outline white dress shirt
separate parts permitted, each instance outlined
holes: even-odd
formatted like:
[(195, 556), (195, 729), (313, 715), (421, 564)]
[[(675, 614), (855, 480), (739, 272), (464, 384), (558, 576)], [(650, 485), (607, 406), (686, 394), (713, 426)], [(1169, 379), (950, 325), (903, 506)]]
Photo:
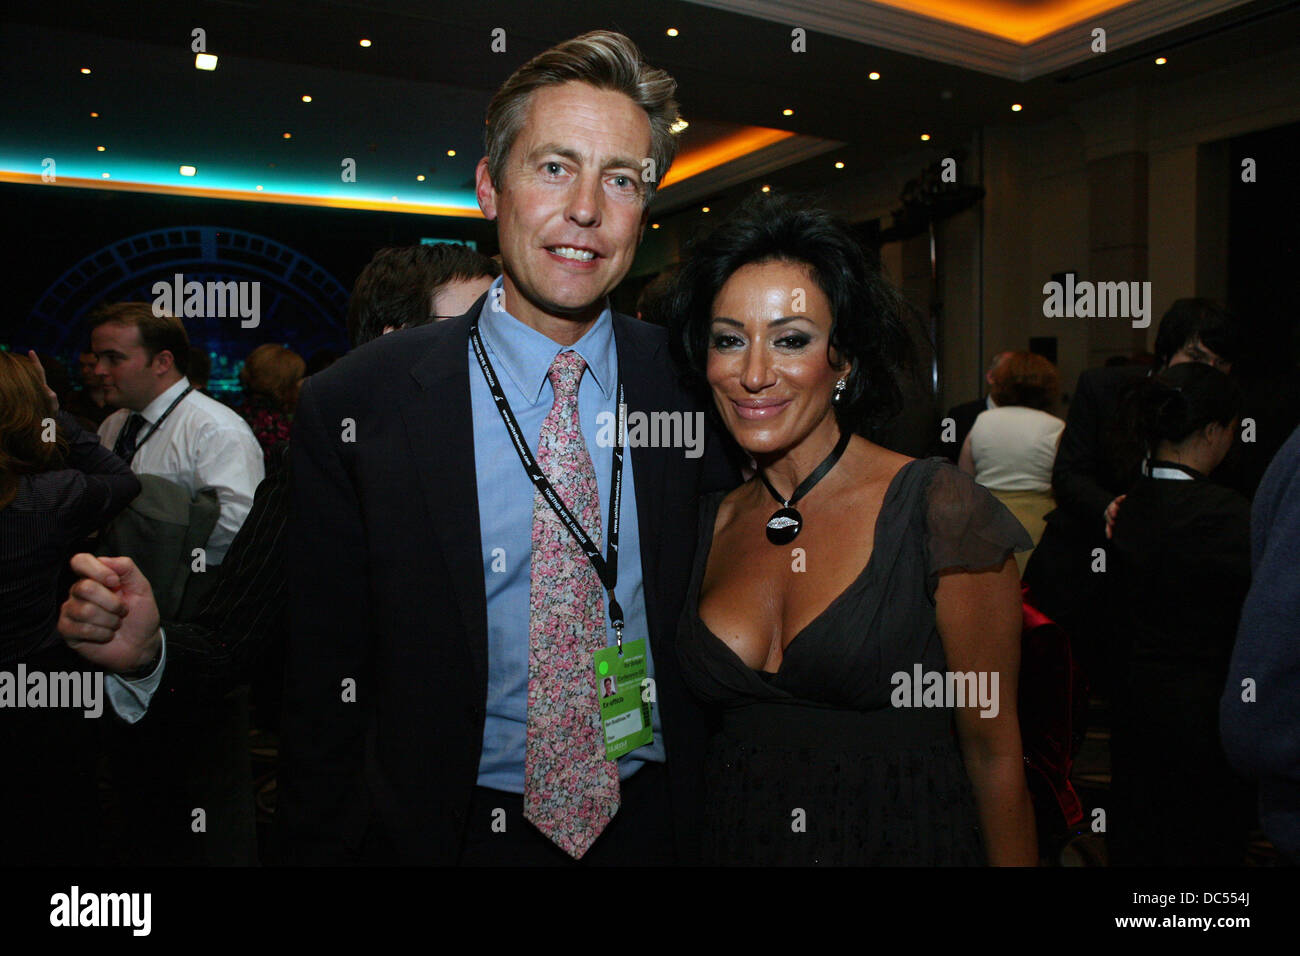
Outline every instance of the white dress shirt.
[(1052, 470), (1060, 437), (1065, 425), (1064, 421), (1045, 412), (1023, 406), (996, 406), (978, 415), (968, 438), (977, 483), (987, 488), (1005, 491), (1050, 491)]
[[(155, 475), (180, 484), (193, 495), (203, 488), (215, 489), (220, 507), (219, 519), (205, 547), (208, 565), (220, 564), (250, 510), (257, 485), (264, 477), (263, 451), (249, 426), (235, 411), (196, 390), (187, 395), (143, 445), (138, 444), (177, 397), (190, 385), (183, 377), (141, 410), (145, 421), (137, 436), (137, 451), (130, 465), (135, 473)], [(120, 408), (101, 423), (98, 432), (103, 444), (111, 449), (131, 412)]]

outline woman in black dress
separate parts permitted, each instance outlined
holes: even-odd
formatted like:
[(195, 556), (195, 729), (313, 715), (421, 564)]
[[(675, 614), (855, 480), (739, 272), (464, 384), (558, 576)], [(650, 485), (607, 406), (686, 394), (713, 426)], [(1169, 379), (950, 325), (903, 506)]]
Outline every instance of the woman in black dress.
[(907, 351), (895, 300), (848, 229), (825, 213), (761, 195), (701, 243), (677, 280), (672, 306), (679, 360), (710, 388), (720, 419), (759, 471), (749, 483), (703, 502), (698, 553), (678, 642), (686, 678), (696, 695), (723, 708), (722, 731), (713, 741), (706, 770), (706, 860), (715, 863), (931, 865), (1036, 863), (1035, 831), (1015, 708), (1021, 619), (1019, 580), (1012, 554), (1030, 544), (1021, 526), (988, 492), (943, 459), (909, 460), (857, 434), (896, 411), (902, 401), (892, 373)]
[(1146, 473), (1125, 496), (1115, 521), (1112, 546), (1119, 601), (1120, 669), (1112, 739), (1112, 807), (1108, 842), (1112, 863), (1142, 865), (1241, 865), (1253, 803), (1250, 787), (1229, 768), (1218, 734), (1218, 711), (1238, 622), (1250, 582), (1250, 504), (1244, 497), (1205, 478), (1227, 455), (1236, 433), (1241, 394), (1231, 378), (1206, 364), (1184, 362), (1144, 381), (1127, 403), (1136, 432), (1150, 450)]

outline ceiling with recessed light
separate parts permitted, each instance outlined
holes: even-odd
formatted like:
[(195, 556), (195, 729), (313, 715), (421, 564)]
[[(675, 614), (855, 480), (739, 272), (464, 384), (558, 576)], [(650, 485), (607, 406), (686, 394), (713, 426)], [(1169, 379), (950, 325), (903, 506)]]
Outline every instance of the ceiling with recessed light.
[[(478, 4), (400, 0), (360, 2), (170, 2), (143, 0), (128, 5), (72, 2), (9, 7), (0, 36), (5, 94), (0, 101), (0, 181), (398, 211), (449, 217), (479, 217), (471, 183), (482, 148), (483, 115), (493, 91), (518, 64), (556, 42), (594, 28), (618, 29), (632, 36), (650, 62), (674, 74), (685, 119), (678, 160), (656, 199), (656, 216), (700, 203), (730, 187), (758, 179), (797, 188), (864, 170), (916, 149), (924, 132), (935, 149), (947, 149), (987, 124), (1039, 122), (1090, 96), (1121, 86), (1165, 82), (1293, 44), (1300, 28), (1296, 5), (1268, 0), (1149, 0), (1119, 4), (1097, 0), (891, 0), (885, 4), (850, 0), (711, 0), (610, 5), (596, 0)], [(1110, 30), (1106, 55), (1087, 50), (1088, 27), (1096, 22)], [(203, 30), (201, 50), (218, 58), (215, 69), (196, 69), (195, 29)], [(806, 30), (803, 50), (794, 49), (792, 30)], [(504, 31), (505, 51), (492, 49), (497, 30)], [(1070, 56), (1060, 55), (1062, 37), (1072, 38)]]

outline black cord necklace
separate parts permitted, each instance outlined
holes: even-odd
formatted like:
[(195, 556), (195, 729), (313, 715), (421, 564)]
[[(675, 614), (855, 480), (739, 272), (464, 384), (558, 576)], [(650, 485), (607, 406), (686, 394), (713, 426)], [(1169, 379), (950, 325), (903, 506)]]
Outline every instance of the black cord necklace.
[(836, 464), (850, 441), (851, 432), (843, 431), (833, 451), (803, 480), (789, 499), (783, 499), (773, 487), (760, 468), (758, 475), (772, 497), (783, 506), (772, 515), (766, 525), (766, 534), (770, 542), (776, 545), (786, 544), (794, 540), (802, 529), (803, 517), (793, 505), (803, 498)]

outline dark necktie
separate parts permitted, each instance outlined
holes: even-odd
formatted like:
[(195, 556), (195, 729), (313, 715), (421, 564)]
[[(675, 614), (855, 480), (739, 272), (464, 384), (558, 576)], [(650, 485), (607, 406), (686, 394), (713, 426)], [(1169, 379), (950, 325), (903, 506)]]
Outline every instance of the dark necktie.
[(136, 439), (144, 423), (144, 419), (142, 415), (136, 412), (131, 412), (126, 423), (119, 434), (113, 449), (114, 453), (129, 463), (136, 449)]

